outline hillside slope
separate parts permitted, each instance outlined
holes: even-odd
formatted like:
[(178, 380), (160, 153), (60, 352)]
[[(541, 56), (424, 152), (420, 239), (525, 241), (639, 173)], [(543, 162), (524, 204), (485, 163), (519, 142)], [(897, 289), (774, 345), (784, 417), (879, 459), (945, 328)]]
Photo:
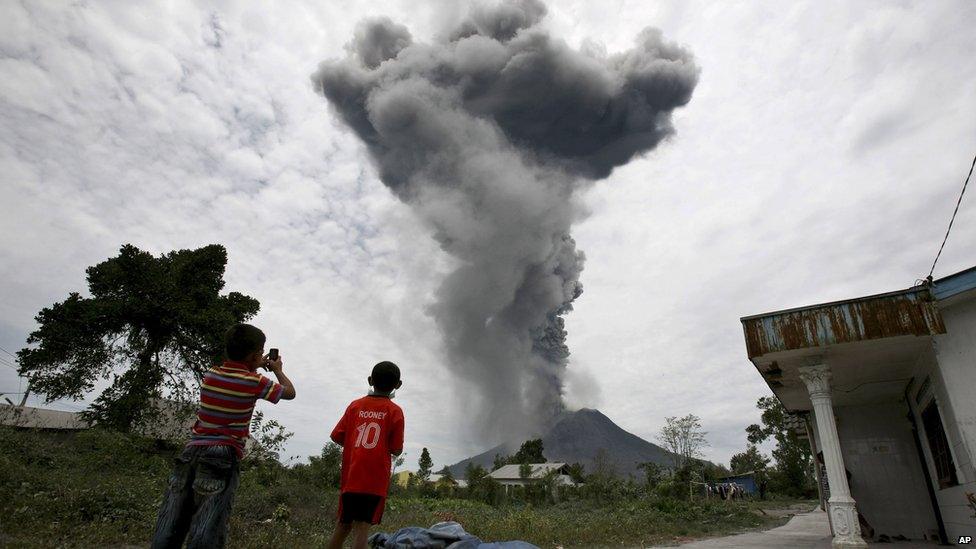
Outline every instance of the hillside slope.
[[(544, 454), (550, 461), (573, 463), (578, 462), (583, 464), (588, 472), (593, 471), (596, 458), (602, 451), (606, 463), (611, 466), (616, 474), (625, 477), (629, 475), (640, 477), (638, 465), (644, 462), (652, 462), (667, 466), (671, 464), (671, 454), (666, 450), (624, 430), (599, 411), (592, 409), (582, 409), (577, 411), (563, 413), (543, 436)], [(463, 478), (466, 465), (471, 462), (491, 470), (495, 455), (510, 455), (517, 450), (521, 441), (500, 445), (450, 466), (451, 473), (457, 478)]]

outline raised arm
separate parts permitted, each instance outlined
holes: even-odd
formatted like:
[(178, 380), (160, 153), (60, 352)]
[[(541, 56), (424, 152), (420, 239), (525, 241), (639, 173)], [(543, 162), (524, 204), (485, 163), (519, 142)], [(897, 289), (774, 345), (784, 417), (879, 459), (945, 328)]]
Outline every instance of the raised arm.
[(283, 371), (283, 366), (282, 357), (279, 355), (278, 359), (273, 361), (269, 361), (268, 366), (269, 368), (275, 375), (279, 384), (281, 385), (283, 390), (281, 398), (285, 400), (290, 400), (294, 399), (296, 395), (296, 391), (293, 384)]

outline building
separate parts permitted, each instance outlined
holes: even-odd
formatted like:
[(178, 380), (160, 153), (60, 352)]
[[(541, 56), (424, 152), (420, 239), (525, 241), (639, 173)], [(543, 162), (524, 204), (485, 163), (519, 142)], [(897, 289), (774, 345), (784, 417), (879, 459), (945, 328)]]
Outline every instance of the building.
[(548, 474), (555, 472), (556, 486), (565, 485), (574, 486), (575, 484), (569, 475), (569, 469), (567, 464), (563, 463), (543, 463), (539, 464), (531, 464), (531, 472), (527, 477), (523, 478), (521, 474), (521, 465), (517, 464), (513, 464), (505, 465), (492, 472), (488, 475), (508, 489), (512, 486), (525, 486), (539, 481)]
[(784, 407), (803, 418), (814, 455), (821, 453), (825, 478), (821, 485), (829, 488), (828, 511), (835, 547), (865, 547), (858, 513), (876, 533), (918, 539), (957, 540), (976, 531), (976, 471), (973, 460), (976, 449), (976, 267), (900, 291), (756, 315), (742, 318), (748, 357)]
[[(153, 399), (150, 403), (154, 413), (151, 418), (133, 425), (132, 432), (149, 438), (180, 443), (189, 438), (191, 428), (195, 421), (196, 403), (183, 403), (166, 399)], [(0, 425), (18, 428), (65, 432), (88, 429), (93, 426), (81, 418), (81, 413), (34, 407), (0, 404)], [(249, 439), (247, 449), (251, 448), (253, 439)]]
[(717, 479), (715, 482), (721, 484), (736, 484), (741, 487), (743, 492), (750, 495), (755, 494), (759, 492), (758, 484), (755, 478), (755, 472), (753, 471), (728, 476)]
[(408, 471), (399, 471), (392, 475), (391, 482), (403, 488), (407, 487), (409, 480), (415, 473)]
[[(431, 473), (428, 478), (428, 481), (438, 487), (467, 487), (466, 481), (460, 481), (444, 475), (443, 474)], [(417, 473), (409, 471), (401, 471), (396, 473), (392, 477), (392, 482), (404, 488), (408, 486), (410, 479), (414, 477)]]
[(85, 430), (91, 426), (81, 418), (77, 413), (65, 411), (24, 406), (0, 404), (0, 425), (24, 429), (33, 429), (49, 431), (59, 431), (63, 432)]

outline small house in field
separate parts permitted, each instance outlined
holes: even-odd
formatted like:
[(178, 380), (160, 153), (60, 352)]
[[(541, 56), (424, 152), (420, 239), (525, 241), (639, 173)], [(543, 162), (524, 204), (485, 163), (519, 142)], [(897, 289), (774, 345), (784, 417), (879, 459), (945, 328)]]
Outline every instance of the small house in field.
[(718, 479), (716, 482), (720, 484), (738, 484), (746, 494), (754, 494), (758, 492), (758, 485), (755, 479), (755, 473), (751, 471), (743, 473), (728, 476)]
[[(148, 438), (181, 443), (189, 437), (191, 428), (195, 421), (196, 404), (186, 404), (166, 399), (155, 399), (150, 404), (153, 414), (150, 418), (133, 425), (133, 432)], [(80, 413), (74, 412), (34, 407), (0, 404), (0, 425), (22, 429), (30, 429), (51, 432), (70, 432), (88, 429), (93, 426), (83, 419)]]
[(391, 481), (395, 484), (403, 488), (407, 487), (409, 480), (415, 473), (410, 471), (404, 470), (405, 471), (400, 471), (393, 474)]
[(429, 482), (433, 483), (435, 486), (442, 487), (458, 487), (458, 482), (454, 479), (445, 475), (432, 473), (429, 477)]
[(798, 417), (819, 465), (815, 468), (834, 538), (833, 547), (867, 547), (865, 538), (885, 536), (953, 542), (976, 531), (976, 266), (964, 271), (898, 291), (742, 317), (747, 356), (784, 408)]
[[(457, 487), (461, 486), (459, 481), (441, 474), (431, 473), (428, 478), (428, 481), (438, 487)], [(402, 487), (407, 487), (410, 479), (416, 476), (416, 473), (411, 471), (401, 471), (394, 474), (391, 481)], [(466, 481), (464, 485), (466, 487)]]
[(511, 486), (525, 486), (539, 481), (552, 472), (556, 472), (556, 486), (562, 485), (571, 486), (575, 485), (569, 474), (569, 469), (567, 463), (543, 463), (539, 464), (531, 464), (531, 472), (528, 476), (523, 478), (521, 474), (521, 465), (517, 464), (512, 464), (503, 466), (488, 475), (507, 489)]
[(67, 432), (87, 429), (91, 426), (80, 418), (79, 414), (72, 412), (24, 406), (9, 405), (3, 404), (0, 408), (0, 425), (22, 429), (32, 429), (56, 432)]

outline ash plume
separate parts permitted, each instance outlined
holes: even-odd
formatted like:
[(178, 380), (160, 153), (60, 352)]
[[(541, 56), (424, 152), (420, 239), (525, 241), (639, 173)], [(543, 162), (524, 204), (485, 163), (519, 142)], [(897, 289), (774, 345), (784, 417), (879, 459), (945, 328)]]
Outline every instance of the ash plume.
[(443, 249), (461, 265), (442, 282), (430, 311), (442, 332), (450, 366), (465, 386), (481, 397), (480, 409), (472, 410), (488, 434), (532, 432), (563, 410), (563, 383), (569, 355), (563, 319), (583, 290), (579, 280), (585, 257), (568, 234), (579, 213), (573, 194), (673, 135), (671, 111), (689, 102), (699, 73), (689, 52), (663, 40), (659, 30), (648, 28), (638, 35), (631, 50), (611, 56), (573, 49), (539, 25), (548, 10), (540, 1), (526, 0), (478, 6), (440, 42), (415, 42), (406, 27), (381, 17), (360, 22), (345, 59), (324, 61), (311, 79), (342, 119), (365, 144), (384, 184), (426, 222)]

